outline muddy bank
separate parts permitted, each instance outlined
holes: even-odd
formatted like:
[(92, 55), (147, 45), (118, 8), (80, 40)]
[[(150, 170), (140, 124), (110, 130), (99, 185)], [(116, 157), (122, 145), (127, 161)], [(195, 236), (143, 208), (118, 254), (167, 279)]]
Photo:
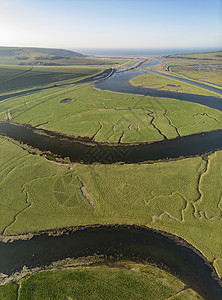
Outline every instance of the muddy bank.
[(42, 272), (53, 271), (64, 269), (72, 269), (84, 267), (91, 266), (95, 264), (99, 264), (106, 263), (107, 261), (105, 257), (101, 255), (94, 255), (92, 256), (76, 258), (68, 258), (53, 262), (49, 265), (42, 265), (37, 267), (31, 268), (29, 268), (25, 266), (19, 271), (13, 273), (9, 275), (3, 274), (0, 273), (0, 286), (8, 283), (12, 281), (16, 282), (25, 277), (37, 274)]
[(10, 275), (16, 272), (20, 272), (24, 266), (30, 269), (43, 266), (48, 266), (54, 262), (60, 261), (67, 258), (80, 258), (93, 256), (94, 254), (114, 260), (124, 259), (143, 262), (149, 262), (167, 270), (179, 277), (189, 286), (195, 290), (206, 299), (220, 299), (222, 296), (222, 290), (221, 283), (213, 267), (199, 251), (182, 239), (167, 233), (149, 228), (144, 226), (110, 225), (94, 225), (94, 226), (71, 228), (34, 233), (32, 238), (27, 240), (16, 240), (10, 243), (6, 243), (0, 242), (0, 273)]

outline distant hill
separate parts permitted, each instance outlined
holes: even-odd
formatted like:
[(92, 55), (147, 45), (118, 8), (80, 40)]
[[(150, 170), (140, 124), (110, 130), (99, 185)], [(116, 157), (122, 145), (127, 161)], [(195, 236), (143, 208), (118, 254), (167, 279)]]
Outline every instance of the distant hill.
[(45, 48), (25, 47), (0, 47), (0, 56), (10, 56), (33, 55), (52, 55), (57, 56), (82, 57), (85, 56), (80, 53), (67, 50), (61, 49)]
[(196, 60), (210, 60), (219, 61), (220, 64), (222, 59), (222, 51), (220, 50), (221, 51), (205, 52), (200, 52), (192, 53), (180, 54), (168, 55), (165, 57), (170, 59), (174, 58), (179, 59)]
[(76, 52), (68, 50), (61, 49), (43, 48), (21, 47), (0, 47), (0, 64), (19, 65), (62, 65), (75, 64), (75, 60), (81, 58), (86, 58), (83, 54)]

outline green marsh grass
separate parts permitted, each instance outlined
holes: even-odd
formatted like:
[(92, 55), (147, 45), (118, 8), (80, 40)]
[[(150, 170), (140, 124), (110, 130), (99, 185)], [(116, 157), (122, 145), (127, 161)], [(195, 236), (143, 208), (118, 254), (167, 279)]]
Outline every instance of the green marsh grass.
[[(46, 160), (42, 157), (30, 154), (26, 151), (6, 140), (1, 139), (0, 148), (1, 153), (0, 188), (1, 213), (0, 224), (0, 231), (5, 234), (13, 234), (72, 226), (96, 224), (128, 224), (145, 225), (178, 235), (186, 240), (197, 248), (211, 261), (222, 256), (221, 221), (219, 217), (221, 210), (216, 205), (217, 200), (215, 196), (217, 192), (213, 190), (216, 184), (209, 185), (204, 176), (217, 177), (218, 183), (222, 175), (214, 168), (214, 164), (221, 165), (222, 161), (221, 151), (209, 156), (209, 167), (205, 173), (206, 161), (200, 157), (183, 159), (175, 161), (159, 162), (152, 164), (124, 165), (95, 165), (87, 166), (78, 164), (72, 165), (61, 165)], [(88, 198), (82, 191), (83, 184), (87, 192)], [(208, 216), (213, 216), (209, 220)]]
[(15, 300), (17, 299), (17, 295), (18, 285), (15, 283), (11, 282), (1, 286), (0, 284), (0, 300)]
[(185, 76), (192, 79), (205, 82), (207, 84), (214, 84), (222, 86), (222, 73), (221, 69), (222, 59), (222, 51), (218, 51), (216, 52), (196, 53), (190, 54), (186, 54), (170, 55), (164, 58), (164, 62), (171, 66), (171, 70), (175, 75), (177, 74)]
[[(73, 86), (57, 88), (5, 101), (0, 104), (0, 120), (3, 121), (9, 119), (14, 122), (30, 124), (44, 128), (76, 136), (94, 137), (94, 140), (98, 141), (118, 143), (121, 136), (121, 143), (141, 142), (163, 140), (165, 135), (169, 139), (178, 137), (178, 133), (182, 136), (201, 132), (214, 130), (222, 128), (222, 112), (193, 103), (171, 99), (149, 97), (123, 94), (99, 91), (88, 85)], [(72, 102), (63, 104), (59, 103), (65, 98), (72, 98)]]
[[(143, 265), (132, 263), (124, 263), (119, 268), (117, 263), (115, 267), (100, 266), (84, 268), (84, 267), (71, 270), (62, 270), (42, 273), (28, 277), (20, 281), (19, 300), (55, 299), (140, 299), (164, 299), (182, 290), (186, 287), (180, 280), (166, 272), (159, 269), (153, 266), (147, 265)], [(189, 289), (189, 297), (184, 297), (181, 299), (202, 299), (199, 295)], [(185, 291), (180, 293), (182, 297)]]
[(179, 80), (167, 78), (163, 76), (150, 73), (148, 73), (144, 75), (140, 75), (130, 80), (131, 84), (135, 86), (142, 86), (146, 88), (152, 88), (160, 90), (164, 90), (182, 93), (199, 94), (199, 95), (214, 96), (220, 97), (220, 94), (217, 94), (200, 87), (195, 86), (190, 84), (179, 81)]

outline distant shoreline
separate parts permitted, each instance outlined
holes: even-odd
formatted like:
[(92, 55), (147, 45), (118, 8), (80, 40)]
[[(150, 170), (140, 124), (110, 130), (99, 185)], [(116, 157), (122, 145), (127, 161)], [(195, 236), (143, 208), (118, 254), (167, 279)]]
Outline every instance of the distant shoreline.
[(85, 55), (102, 56), (108, 56), (113, 57), (118, 56), (122, 57), (127, 56), (162, 56), (176, 54), (185, 54), (210, 52), (221, 51), (221, 48), (202, 48), (180, 49), (177, 48), (173, 49), (132, 49), (128, 48), (124, 49), (112, 48), (114, 49), (106, 48), (74, 48), (66, 48), (69, 50), (73, 51), (77, 51)]

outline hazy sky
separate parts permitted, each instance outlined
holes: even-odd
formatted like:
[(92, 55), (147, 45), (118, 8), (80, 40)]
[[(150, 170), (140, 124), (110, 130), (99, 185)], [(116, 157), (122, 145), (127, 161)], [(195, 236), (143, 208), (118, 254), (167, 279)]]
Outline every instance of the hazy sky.
[(222, 0), (0, 0), (0, 45), (17, 46), (56, 47), (65, 48), (160, 48), (215, 48), (222, 47)]

